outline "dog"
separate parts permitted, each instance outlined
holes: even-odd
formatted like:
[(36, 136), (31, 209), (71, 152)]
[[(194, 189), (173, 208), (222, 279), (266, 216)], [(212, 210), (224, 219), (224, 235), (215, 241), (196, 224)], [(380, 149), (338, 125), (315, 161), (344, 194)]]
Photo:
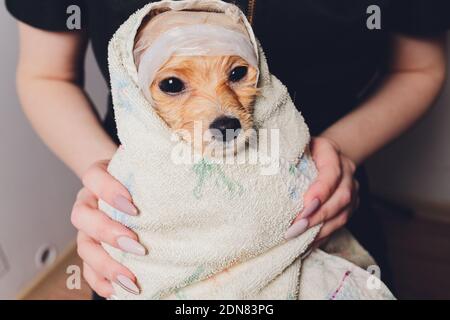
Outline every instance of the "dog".
[[(269, 70), (266, 57), (242, 11), (234, 5), (217, 0), (153, 1), (131, 16), (117, 31), (110, 43), (108, 58), (110, 66), (112, 94), (119, 138), (122, 145), (111, 159), (107, 171), (128, 188), (139, 211), (139, 215), (131, 216), (119, 212), (103, 201), (99, 200), (99, 209), (136, 232), (141, 243), (150, 249), (145, 256), (135, 256), (103, 243), (108, 253), (135, 274), (140, 292), (130, 292), (113, 283), (117, 299), (329, 299), (331, 293), (335, 296), (339, 287), (341, 297), (376, 298), (393, 298), (385, 286), (378, 290), (367, 290), (368, 272), (344, 260), (319, 250), (309, 250), (321, 227), (314, 226), (295, 239), (285, 239), (286, 231), (303, 207), (302, 198), (318, 174), (308, 146), (310, 137), (307, 125), (289, 95), (287, 88)], [(263, 175), (260, 162), (251, 162), (252, 157), (239, 157), (252, 147), (253, 139), (248, 139), (248, 147), (236, 154), (237, 163), (221, 162), (208, 156), (194, 157), (193, 161), (174, 161), (174, 149), (189, 151), (189, 145), (172, 139), (172, 131), (183, 131), (192, 137), (196, 136), (196, 123), (201, 123), (203, 134), (210, 135), (215, 143), (227, 146), (247, 137), (246, 130), (256, 132), (258, 140), (280, 144), (274, 157), (278, 165), (276, 171)], [(264, 138), (264, 132), (276, 131), (275, 139)]]
[(245, 131), (253, 128), (253, 106), (257, 93), (255, 84), (257, 74), (256, 70), (240, 57), (234, 56), (201, 56), (199, 57), (173, 57), (159, 70), (154, 81), (149, 88), (155, 104), (155, 109), (159, 116), (174, 130), (186, 130), (194, 136), (194, 126), (196, 122), (201, 124), (202, 134), (209, 129), (216, 140), (228, 142), (236, 138), (240, 131)]
[[(228, 55), (198, 56), (191, 55), (187, 56), (173, 56), (158, 69), (147, 89), (150, 93), (155, 111), (161, 118), (173, 131), (181, 133), (183, 139), (201, 148), (202, 152), (206, 152), (211, 144), (218, 144), (228, 149), (236, 146), (236, 140), (241, 136), (245, 142), (250, 136), (249, 130), (253, 128), (253, 106), (258, 93), (257, 86), (258, 70), (242, 57), (235, 55)], [(146, 43), (150, 40), (145, 38), (153, 32), (152, 28), (159, 22), (156, 17), (151, 23), (147, 22), (142, 27), (135, 40), (135, 52), (140, 43)], [(197, 127), (201, 130), (201, 141), (194, 141)], [(158, 27), (171, 24), (172, 20), (166, 19)], [(140, 61), (142, 57), (138, 54), (135, 60)], [(202, 15), (199, 13), (191, 13), (195, 15)]]

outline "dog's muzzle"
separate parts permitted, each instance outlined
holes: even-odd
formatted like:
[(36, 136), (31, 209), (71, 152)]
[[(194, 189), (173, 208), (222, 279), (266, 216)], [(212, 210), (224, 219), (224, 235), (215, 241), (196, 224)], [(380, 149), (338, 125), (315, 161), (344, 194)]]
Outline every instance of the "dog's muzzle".
[(226, 142), (232, 141), (238, 137), (242, 128), (240, 121), (236, 118), (232, 117), (223, 116), (214, 120), (211, 124), (209, 128), (213, 137), (217, 140), (221, 141)]

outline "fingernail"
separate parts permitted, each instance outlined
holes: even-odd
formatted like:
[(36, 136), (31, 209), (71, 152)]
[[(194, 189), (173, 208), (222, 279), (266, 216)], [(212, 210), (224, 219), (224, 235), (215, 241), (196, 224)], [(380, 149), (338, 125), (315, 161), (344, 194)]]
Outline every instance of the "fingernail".
[(116, 297), (116, 293), (113, 287), (112, 288), (112, 292), (108, 298), (106, 299), (111, 300), (118, 300), (117, 295)]
[(125, 290), (133, 294), (138, 295), (140, 292), (139, 288), (137, 286), (132, 280), (127, 277), (123, 275), (118, 275), (116, 279), (116, 283), (122, 287)]
[(301, 213), (301, 217), (302, 219), (306, 219), (307, 218), (318, 210), (320, 206), (320, 200), (316, 198), (311, 202), (309, 206), (305, 208), (303, 212)]
[(128, 199), (121, 195), (119, 195), (114, 198), (114, 207), (118, 210), (127, 214), (135, 216), (139, 213), (137, 209)]
[(124, 251), (138, 255), (143, 256), (146, 254), (146, 250), (144, 246), (143, 246), (138, 242), (133, 239), (130, 238), (125, 236), (123, 236), (116, 239), (117, 243), (120, 248)]
[(285, 235), (285, 239), (288, 240), (292, 239), (297, 237), (306, 231), (309, 223), (307, 219), (302, 219), (292, 225), (286, 232)]

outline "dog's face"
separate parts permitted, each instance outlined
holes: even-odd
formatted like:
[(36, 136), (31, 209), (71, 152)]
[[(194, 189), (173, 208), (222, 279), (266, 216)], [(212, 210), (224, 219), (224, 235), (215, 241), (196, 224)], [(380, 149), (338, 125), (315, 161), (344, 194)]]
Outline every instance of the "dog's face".
[[(187, 132), (191, 136), (184, 139), (192, 141), (195, 132), (200, 124), (203, 137), (208, 136), (217, 142), (232, 142), (238, 135), (242, 135), (253, 126), (253, 106), (257, 93), (256, 85), (257, 79), (257, 70), (240, 57), (236, 56), (174, 56), (158, 71), (149, 89), (154, 103), (154, 108), (159, 115), (173, 130)], [(202, 147), (209, 143), (202, 140)]]

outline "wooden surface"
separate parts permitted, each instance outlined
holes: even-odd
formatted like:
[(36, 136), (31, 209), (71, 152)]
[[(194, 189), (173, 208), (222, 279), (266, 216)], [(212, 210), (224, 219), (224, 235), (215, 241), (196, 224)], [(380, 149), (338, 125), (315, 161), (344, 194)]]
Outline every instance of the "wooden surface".
[(450, 299), (450, 223), (432, 220), (424, 218), (425, 214), (422, 212), (421, 216), (413, 216), (387, 210), (377, 210), (381, 215), (387, 239), (390, 263), (393, 273), (395, 287), (399, 298), (406, 299)]
[(45, 277), (38, 283), (35, 286), (32, 290), (25, 295), (24, 300), (91, 300), (91, 290), (85, 281), (81, 278), (81, 286), (79, 290), (77, 289), (70, 290), (67, 288), (66, 281), (70, 275), (65, 272), (69, 266), (77, 266), (81, 269), (81, 261), (74, 249), (61, 261), (57, 264), (56, 268)]

